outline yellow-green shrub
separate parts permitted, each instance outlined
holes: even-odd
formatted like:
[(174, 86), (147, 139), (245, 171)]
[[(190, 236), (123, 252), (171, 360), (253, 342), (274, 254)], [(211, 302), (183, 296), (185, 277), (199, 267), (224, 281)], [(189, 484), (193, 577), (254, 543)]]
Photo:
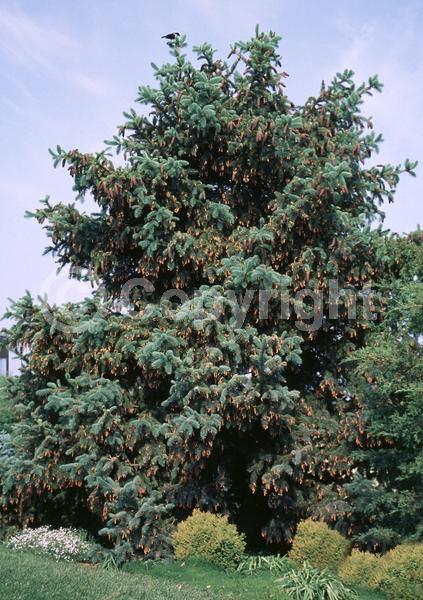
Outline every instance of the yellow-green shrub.
[(307, 561), (313, 566), (319, 569), (328, 568), (335, 572), (339, 565), (345, 558), (349, 552), (350, 544), (342, 535), (331, 529), (323, 522), (308, 519), (299, 523), (292, 547), (288, 557), (298, 566), (302, 565), (304, 561)]
[(381, 559), (383, 563), (383, 570), (380, 588), (387, 596), (391, 600), (415, 600), (423, 598), (423, 544), (404, 544), (398, 546), (389, 552)]
[(381, 584), (381, 579), (383, 575), (383, 569), (384, 565), (381, 557), (373, 554), (355, 549), (353, 549), (351, 555), (346, 558), (339, 566), (338, 574), (342, 581), (348, 585), (359, 585), (373, 589), (377, 589)]
[(353, 550), (350, 556), (340, 565), (339, 576), (347, 584), (357, 584), (384, 592), (389, 600), (415, 600), (423, 598), (423, 544), (404, 544), (398, 546), (382, 557), (373, 555), (369, 553)]
[(194, 510), (192, 515), (178, 525), (173, 537), (173, 542), (176, 559), (181, 560), (189, 557), (203, 559), (226, 569), (236, 568), (244, 556), (245, 550), (245, 539), (237, 530), (236, 526), (229, 523), (227, 517)]

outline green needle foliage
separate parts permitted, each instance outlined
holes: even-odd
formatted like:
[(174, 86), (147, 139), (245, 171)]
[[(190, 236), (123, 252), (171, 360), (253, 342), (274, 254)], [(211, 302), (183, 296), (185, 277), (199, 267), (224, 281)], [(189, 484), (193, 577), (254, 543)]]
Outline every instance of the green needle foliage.
[(423, 434), (423, 351), (422, 342), (423, 326), (423, 235), (419, 230), (403, 238), (391, 238), (388, 247), (393, 265), (382, 285), (388, 300), (383, 322), (372, 329), (365, 347), (355, 351), (349, 361), (353, 368), (352, 386), (363, 408), (364, 426), (363, 444), (353, 452), (358, 469), (354, 480), (345, 486), (347, 519), (352, 525), (357, 535), (357, 541), (363, 548), (384, 552), (395, 545), (402, 539), (423, 540), (423, 463), (422, 456)]
[[(325, 318), (317, 331), (292, 311), (281, 318), (280, 296), (288, 286), (294, 294), (308, 288), (325, 293), (324, 308), (327, 315), (329, 278), (356, 292), (382, 276), (387, 259), (381, 230), (370, 226), (381, 217), (381, 202), (392, 200), (401, 171), (412, 171), (414, 164), (368, 166), (367, 160), (377, 151), (381, 138), (361, 111), (364, 98), (382, 89), (376, 76), (357, 86), (350, 70), (336, 75), (332, 82), (298, 107), (287, 98), (278, 50), (279, 36), (258, 32), (250, 41), (235, 43), (226, 62), (207, 43), (193, 49), (194, 61), (187, 57), (184, 35), (169, 42), (171, 62), (160, 67), (153, 65), (158, 87), (141, 86), (137, 101), (148, 108), (140, 114), (132, 110), (104, 151), (93, 154), (59, 148), (52, 152), (54, 163), (68, 168), (78, 203), (89, 195), (99, 207), (89, 215), (73, 204), (52, 204), (47, 197), (34, 215), (52, 241), (47, 251), (77, 279), (93, 278), (102, 285), (86, 302), (58, 307), (35, 302), (29, 294), (12, 305), (7, 315), (15, 321), (5, 340), (23, 359), (22, 376), (9, 380), (6, 390), (20, 422), (13, 429), (14, 458), (1, 464), (3, 518), (21, 524), (66, 522), (100, 532), (101, 540), (113, 547), (119, 560), (135, 552), (154, 557), (170, 551), (173, 524), (189, 515), (193, 508), (228, 514), (252, 544), (271, 543), (282, 549), (291, 542), (298, 519), (309, 513), (333, 521), (342, 503), (339, 493), (354, 467), (349, 451), (361, 423), (360, 407), (349, 397), (342, 360), (362, 343), (368, 325), (359, 307), (357, 320), (348, 320), (348, 302), (341, 304), (337, 320)], [(129, 280), (140, 284), (125, 308), (115, 304)], [(263, 316), (258, 289), (269, 293), (268, 312)], [(181, 302), (173, 296), (162, 297), (170, 288), (186, 292)], [(253, 297), (247, 311), (239, 309), (247, 293)], [(124, 157), (114, 164), (112, 150)]]

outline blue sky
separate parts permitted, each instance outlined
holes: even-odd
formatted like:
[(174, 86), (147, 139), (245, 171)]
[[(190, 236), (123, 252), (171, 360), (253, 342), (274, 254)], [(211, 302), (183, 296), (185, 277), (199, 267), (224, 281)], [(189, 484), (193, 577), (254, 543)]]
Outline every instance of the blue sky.
[[(298, 103), (319, 91), (321, 79), (329, 80), (340, 69), (353, 68), (359, 81), (377, 72), (385, 86), (384, 93), (368, 101), (364, 111), (374, 117), (375, 128), (384, 134), (385, 141), (378, 161), (398, 163), (407, 158), (422, 159), (423, 113), (423, 3), (419, 1), (367, 0), (344, 1), (268, 0), (120, 0), (30, 0), (19, 2), (0, 0), (0, 209), (0, 314), (5, 310), (8, 297), (19, 297), (27, 288), (35, 294), (46, 293), (56, 302), (80, 298), (81, 290), (77, 283), (56, 276), (56, 269), (51, 257), (41, 257), (47, 239), (36, 221), (23, 219), (24, 211), (34, 209), (40, 199), (49, 194), (54, 201), (68, 202), (73, 200), (70, 180), (65, 171), (54, 170), (47, 149), (58, 144), (67, 149), (79, 147), (83, 152), (101, 150), (103, 140), (111, 137), (122, 120), (121, 112), (134, 105), (138, 85), (152, 82), (151, 60), (157, 63), (167, 60), (167, 48), (160, 36), (174, 30), (187, 33), (190, 46), (209, 40), (225, 57), (231, 42), (251, 36), (257, 23), (282, 35), (281, 50), (284, 70), (288, 71), (287, 94)], [(387, 207), (386, 227), (399, 232), (410, 231), (423, 221), (421, 205), (423, 179), (421, 173), (417, 180), (404, 176), (394, 205)]]

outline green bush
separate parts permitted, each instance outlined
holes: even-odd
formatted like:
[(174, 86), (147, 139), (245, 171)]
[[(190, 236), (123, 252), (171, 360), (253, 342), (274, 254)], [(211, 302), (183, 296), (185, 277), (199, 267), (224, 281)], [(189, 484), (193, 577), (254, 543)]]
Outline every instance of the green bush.
[(404, 544), (398, 546), (386, 554), (381, 560), (382, 564), (381, 583), (380, 588), (387, 596), (391, 600), (415, 600), (423, 598), (423, 544)]
[(245, 541), (244, 536), (240, 534), (235, 526), (229, 523), (227, 517), (199, 511), (195, 509), (190, 517), (178, 525), (173, 537), (173, 542), (176, 559), (181, 560), (191, 557), (203, 559), (226, 569), (235, 569), (244, 557), (245, 549)]
[(383, 556), (378, 556), (356, 550), (352, 551), (351, 555), (339, 566), (339, 577), (347, 584), (359, 584), (372, 589), (384, 592), (389, 600), (415, 600), (423, 598), (423, 544), (406, 544), (398, 546)]
[(305, 562), (302, 568), (296, 571), (292, 571), (286, 574), (281, 578), (276, 581), (285, 595), (294, 600), (358, 600), (356, 593), (347, 587), (328, 569), (320, 570), (312, 567), (309, 563)]
[(301, 566), (305, 560), (316, 568), (321, 569), (328, 568), (335, 572), (340, 564), (349, 553), (350, 543), (339, 533), (331, 529), (323, 522), (308, 519), (299, 523), (292, 547), (288, 556), (296, 565)]
[(361, 585), (373, 589), (379, 589), (381, 582), (383, 567), (383, 563), (380, 556), (355, 549), (353, 549), (351, 554), (340, 564), (338, 573), (342, 581), (348, 585)]

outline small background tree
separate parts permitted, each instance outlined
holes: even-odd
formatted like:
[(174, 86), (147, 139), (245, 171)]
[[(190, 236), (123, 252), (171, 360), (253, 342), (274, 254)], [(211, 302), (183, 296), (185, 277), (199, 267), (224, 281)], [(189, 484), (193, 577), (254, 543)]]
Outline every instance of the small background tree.
[(423, 468), (422, 455), (423, 433), (423, 351), (422, 346), (423, 324), (423, 233), (419, 230), (403, 238), (393, 237), (387, 241), (387, 250), (391, 259), (391, 265), (384, 280), (380, 285), (386, 299), (386, 309), (382, 322), (372, 328), (365, 347), (355, 351), (349, 360), (354, 374), (352, 385), (362, 407), (364, 422), (362, 445), (353, 454), (358, 469), (352, 482), (345, 486), (347, 502), (348, 522), (353, 523), (359, 545), (368, 549), (384, 552), (398, 543), (400, 539), (423, 540)]

